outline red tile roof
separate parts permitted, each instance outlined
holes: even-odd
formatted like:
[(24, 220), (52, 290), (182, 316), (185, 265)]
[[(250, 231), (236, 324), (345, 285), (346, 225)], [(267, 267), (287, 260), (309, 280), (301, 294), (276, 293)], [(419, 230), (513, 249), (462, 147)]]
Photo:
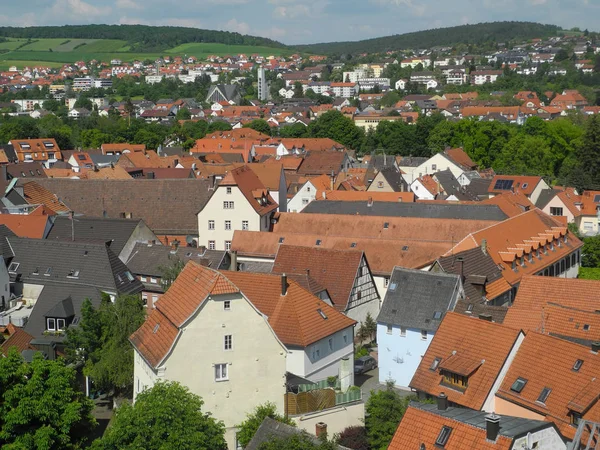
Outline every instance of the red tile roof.
[(493, 179), (488, 189), (488, 192), (498, 194), (502, 193), (507, 192), (507, 190), (497, 189), (495, 188), (496, 184), (499, 180), (513, 180), (512, 190), (516, 191), (521, 192), (526, 195), (531, 195), (539, 183), (543, 181), (542, 177), (536, 176), (523, 176), (501, 175), (496, 175)]
[(443, 448), (449, 450), (484, 450), (511, 449), (512, 439), (501, 435), (493, 442), (487, 440), (486, 430), (469, 424), (438, 415), (433, 411), (429, 411), (413, 406), (409, 406), (402, 419), (387, 450), (418, 450), (423, 443), (426, 449), (440, 448), (435, 445), (443, 426), (453, 428), (446, 444)]
[(40, 239), (44, 238), (44, 234), (48, 223), (48, 215), (40, 214), (42, 215), (34, 214), (27, 215), (17, 214), (0, 214), (0, 224), (5, 225), (14, 233), (19, 237)]
[(9, 334), (5, 341), (0, 344), (0, 353), (6, 355), (11, 347), (15, 347), (19, 353), (23, 352), (25, 350), (37, 350), (29, 343), (35, 338), (21, 328), (15, 326), (11, 323), (9, 323), (6, 328), (6, 332)]
[(237, 186), (246, 198), (250, 205), (254, 208), (256, 212), (262, 216), (277, 209), (278, 205), (271, 196), (266, 188), (254, 171), (250, 169), (246, 164), (228, 172), (221, 182), (219, 186)]
[(447, 149), (443, 151), (451, 160), (460, 165), (470, 170), (474, 170), (477, 166), (462, 148), (455, 148), (451, 149)]
[[(596, 422), (600, 421), (600, 406), (597, 401), (600, 395), (600, 382), (597, 378), (600, 373), (600, 357), (590, 351), (590, 347), (530, 331), (526, 336), (515, 357), (496, 396), (545, 416), (546, 420), (553, 421), (558, 426), (562, 433), (572, 439), (576, 430), (575, 426), (571, 426), (570, 409), (583, 414), (583, 417)], [(519, 376), (527, 381), (520, 394), (510, 388)], [(537, 402), (543, 388), (549, 388), (551, 391), (544, 403)], [(583, 361), (579, 370), (573, 370), (577, 360)]]
[(514, 217), (528, 210), (534, 209), (535, 205), (531, 202), (527, 196), (521, 192), (505, 191), (481, 202), (485, 204), (496, 205), (509, 217)]
[[(452, 312), (446, 314), (424, 356), (410, 384), (411, 388), (437, 397), (441, 392), (445, 392), (451, 402), (477, 410), (481, 409), (521, 331), (498, 324)], [(444, 365), (448, 360), (451, 365), (463, 366), (463, 371), (472, 371), (468, 379), (468, 385), (463, 393), (442, 384), (443, 377), (439, 370), (429, 370), (435, 358), (441, 358), (440, 367)], [(472, 370), (477, 363), (479, 366)], [(456, 359), (456, 363), (451, 362)]]

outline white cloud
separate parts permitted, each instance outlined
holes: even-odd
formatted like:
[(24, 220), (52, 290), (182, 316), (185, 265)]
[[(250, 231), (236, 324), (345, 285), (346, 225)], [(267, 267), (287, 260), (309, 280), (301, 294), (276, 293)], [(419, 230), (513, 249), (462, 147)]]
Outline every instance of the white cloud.
[(93, 20), (98, 17), (108, 16), (112, 10), (110, 6), (96, 6), (81, 0), (56, 0), (56, 1), (49, 11), (51, 15), (63, 20), (68, 19), (72, 19), (78, 21), (85, 19), (87, 21)]
[(528, 0), (531, 5), (543, 5), (547, 3), (547, 0)]
[(287, 6), (279, 6), (274, 9), (273, 14), (274, 17), (280, 19), (293, 19), (299, 17), (311, 16), (311, 12), (310, 8), (306, 5), (298, 4)]
[(380, 4), (381, 5), (390, 5), (398, 7), (405, 7), (412, 11), (413, 15), (418, 16), (423, 16), (426, 11), (426, 7), (422, 4), (416, 4), (411, 0), (371, 0), (371, 2)]
[(116, 0), (115, 6), (119, 9), (123, 9), (140, 10), (142, 9), (142, 5), (138, 4), (135, 0)]
[(226, 31), (230, 31), (237, 32), (243, 34), (248, 34), (250, 30), (250, 26), (248, 23), (236, 21), (238, 20), (234, 18), (231, 18), (225, 25), (222, 29)]

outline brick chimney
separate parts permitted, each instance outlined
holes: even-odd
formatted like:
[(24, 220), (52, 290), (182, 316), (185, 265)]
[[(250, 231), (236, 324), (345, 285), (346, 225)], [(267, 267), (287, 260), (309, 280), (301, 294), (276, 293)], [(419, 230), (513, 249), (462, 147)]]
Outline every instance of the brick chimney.
[(315, 434), (319, 439), (322, 435), (324, 439), (325, 438), (327, 437), (327, 424), (323, 422), (317, 422), (315, 426)]

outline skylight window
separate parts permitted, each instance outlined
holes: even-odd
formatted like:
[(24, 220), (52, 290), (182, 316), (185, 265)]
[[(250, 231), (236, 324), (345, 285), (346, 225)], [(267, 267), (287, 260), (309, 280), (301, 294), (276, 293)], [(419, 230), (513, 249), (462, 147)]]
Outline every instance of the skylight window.
[(439, 446), (444, 447), (447, 443), (449, 439), (450, 435), (452, 431), (452, 428), (447, 426), (443, 426), (437, 439), (435, 443), (436, 446)]
[(39, 275), (39, 267), (36, 267), (32, 273), (34, 275)]
[(527, 383), (527, 380), (523, 378), (519, 377), (512, 385), (510, 389), (515, 392), (517, 393), (521, 393), (521, 392)]
[(79, 276), (80, 271), (75, 269), (71, 269), (68, 275), (67, 276), (71, 278), (78, 278)]
[(352, 242), (350, 246), (351, 248), (355, 248), (357, 244), (354, 242)]
[(590, 329), (590, 325), (588, 324), (584, 324), (583, 326), (583, 330), (586, 331), (588, 331)]
[(324, 320), (328, 319), (327, 315), (320, 309), (317, 309), (317, 311)]
[(551, 389), (547, 387), (544, 387), (541, 392), (537, 400), (537, 402), (544, 403), (544, 405), (548, 397), (551, 392)]
[(578, 372), (582, 366), (582, 365), (584, 361), (580, 359), (576, 360), (573, 366), (572, 370), (576, 372)]
[(436, 321), (437, 320), (441, 319), (442, 315), (442, 312), (440, 311), (435, 311), (433, 317)]
[(153, 330), (153, 334), (156, 334), (160, 327), (160, 324), (158, 323), (154, 326)]
[(135, 278), (131, 273), (132, 272), (126, 271), (124, 274), (127, 279), (131, 282), (132, 282), (136, 279)]
[(388, 229), (389, 228), (389, 224), (390, 223), (386, 222), (384, 224), (384, 229)]
[(441, 362), (441, 358), (437, 357), (433, 360), (433, 361), (430, 367), (430, 370), (434, 371), (437, 370), (438, 367), (440, 362)]
[(317, 241), (316, 239), (316, 244), (314, 245), (319, 246), (320, 246), (322, 242), (319, 238)]
[(50, 276), (52, 271), (52, 268), (50, 267), (48, 267), (45, 272), (44, 275), (46, 276)]
[(20, 263), (12, 262), (9, 266), (8, 271), (14, 273), (16, 272), (20, 265)]
[(389, 286), (389, 290), (391, 291), (395, 291), (397, 287), (398, 284), (395, 282), (391, 282)]
[(280, 237), (278, 242), (281, 244), (282, 243), (283, 243), (285, 238), (284, 237)]

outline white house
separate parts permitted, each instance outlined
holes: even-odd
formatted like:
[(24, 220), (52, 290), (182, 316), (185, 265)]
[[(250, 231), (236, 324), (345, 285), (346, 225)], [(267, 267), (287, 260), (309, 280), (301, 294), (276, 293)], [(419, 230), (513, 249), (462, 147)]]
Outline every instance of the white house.
[(227, 174), (215, 189), (214, 193), (204, 207), (198, 214), (199, 245), (203, 245), (212, 250), (230, 250), (234, 230), (269, 231), (271, 219), (278, 207), (268, 190), (253, 171), (245, 165), (231, 171)]
[(206, 408), (216, 419), (224, 421), (226, 428), (226, 440), (230, 449), (237, 449), (236, 428), (255, 407), (268, 401), (274, 403), (281, 413), (284, 409), (286, 372), (314, 381), (338, 375), (347, 383), (353, 384), (352, 370), (344, 370), (342, 362), (353, 359), (353, 329), (355, 322), (301, 288), (297, 283), (282, 276), (244, 272), (219, 272), (193, 262), (188, 263), (166, 294), (161, 297), (145, 322), (130, 338), (135, 350), (134, 365), (134, 402), (138, 393), (161, 380), (178, 381), (203, 398)]
[(384, 383), (388, 380), (394, 380), (395, 385), (407, 388), (421, 361), (439, 325), (447, 312), (453, 310), (458, 300), (464, 298), (464, 292), (460, 276), (453, 274), (436, 274), (429, 272), (395, 267), (392, 273), (385, 298), (377, 320), (377, 339), (379, 351), (379, 382)]
[(323, 191), (332, 189), (332, 184), (330, 176), (326, 174), (311, 178), (304, 183), (292, 197), (288, 201), (288, 205), (287, 210), (290, 212), (300, 212), (309, 204), (317, 198), (315, 197)]
[(395, 89), (398, 90), (405, 90), (406, 86), (406, 83), (409, 81), (405, 79), (399, 79), (395, 84)]
[(461, 165), (451, 159), (448, 155), (443, 152), (439, 152), (426, 161), (415, 167), (411, 167), (408, 172), (403, 174), (403, 177), (407, 184), (412, 184), (414, 180), (425, 175), (430, 175), (442, 170), (450, 170), (456, 179), (466, 170)]

